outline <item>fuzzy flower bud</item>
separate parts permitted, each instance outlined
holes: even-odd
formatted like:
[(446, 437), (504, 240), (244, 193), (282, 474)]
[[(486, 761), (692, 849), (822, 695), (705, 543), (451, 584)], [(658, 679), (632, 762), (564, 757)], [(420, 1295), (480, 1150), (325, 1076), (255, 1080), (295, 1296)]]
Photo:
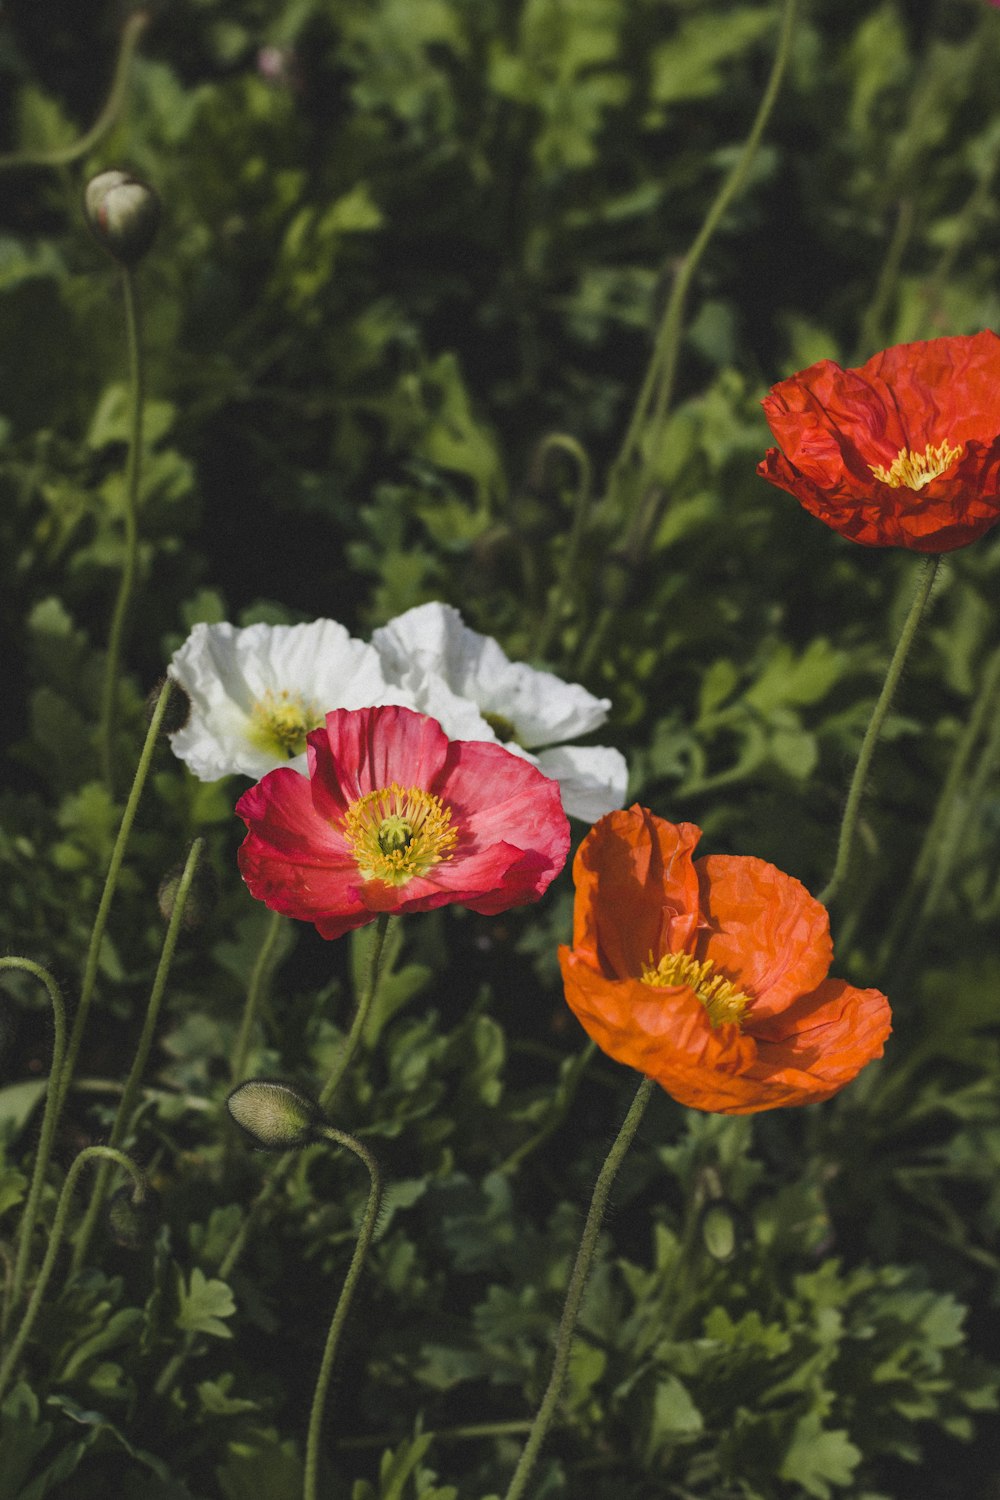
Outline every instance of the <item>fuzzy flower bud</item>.
[[(217, 895), (217, 881), (213, 870), (201, 860), (197, 865), (189, 884), (181, 921), (184, 929), (193, 930), (202, 925), (213, 908)], [(168, 922), (172, 916), (185, 865), (181, 863), (171, 868), (161, 881), (157, 893), (157, 901), (161, 917)]]
[(317, 1104), (285, 1083), (252, 1078), (238, 1086), (228, 1097), (227, 1106), (233, 1119), (260, 1148), (277, 1151), (301, 1148), (313, 1139), (314, 1127), (320, 1116)]
[(161, 725), (162, 733), (172, 735), (185, 727), (191, 715), (192, 703), (187, 691), (173, 676), (160, 678), (147, 695), (145, 702), (145, 715), (147, 724), (151, 722), (164, 687), (169, 680), (170, 692)]
[(112, 1195), (108, 1207), (108, 1225), (113, 1238), (119, 1245), (131, 1250), (139, 1249), (151, 1239), (159, 1221), (159, 1194), (147, 1187), (141, 1194), (132, 1186), (124, 1185)]
[(84, 196), (84, 210), (89, 227), (106, 250), (123, 266), (132, 267), (143, 257), (153, 242), (160, 222), (161, 206), (158, 195), (149, 187), (126, 172), (119, 170), (106, 170), (96, 175), (87, 185)]

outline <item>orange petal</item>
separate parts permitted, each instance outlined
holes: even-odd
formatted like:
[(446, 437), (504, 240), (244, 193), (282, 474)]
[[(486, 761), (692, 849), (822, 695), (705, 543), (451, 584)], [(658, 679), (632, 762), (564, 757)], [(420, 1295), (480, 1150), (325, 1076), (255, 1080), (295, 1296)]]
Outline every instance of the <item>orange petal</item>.
[(892, 1030), (889, 1000), (878, 990), (860, 990), (839, 979), (830, 979), (776, 1017), (758, 1026), (755, 1019), (751, 1026), (759, 1044), (755, 1071), (773, 1076), (785, 1072), (805, 1074), (830, 1094), (848, 1082), (870, 1061), (882, 1055), (884, 1042)]
[(758, 1020), (780, 1013), (800, 996), (810, 993), (826, 978), (833, 957), (827, 910), (795, 879), (765, 861), (750, 856), (707, 856), (695, 861), (700, 887), (700, 905), (707, 924), (699, 930), (695, 949), (698, 959), (708, 957), (739, 989), (748, 991), (755, 1004), (744, 1022), (754, 1031)]
[(621, 979), (637, 977), (650, 957), (689, 948), (698, 920), (698, 883), (691, 856), (701, 833), (692, 823), (675, 825), (634, 804), (630, 809), (612, 812), (599, 820), (584, 839), (575, 858), (574, 949), (605, 975)]

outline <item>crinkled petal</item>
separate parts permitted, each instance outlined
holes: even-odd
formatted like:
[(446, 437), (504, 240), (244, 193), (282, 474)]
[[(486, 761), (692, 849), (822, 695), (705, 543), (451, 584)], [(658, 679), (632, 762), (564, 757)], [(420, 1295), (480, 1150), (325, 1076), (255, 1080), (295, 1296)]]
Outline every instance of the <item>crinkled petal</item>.
[(699, 959), (708, 957), (722, 974), (753, 998), (753, 1023), (783, 1011), (799, 997), (815, 989), (827, 977), (833, 954), (827, 911), (798, 880), (755, 856), (706, 856), (695, 861), (704, 923), (698, 934), (695, 951)]
[(694, 940), (698, 919), (698, 880), (691, 854), (702, 835), (694, 824), (671, 824), (635, 804), (630, 809), (611, 812), (596, 823), (578, 848), (573, 870), (576, 891), (573, 946), (601, 973), (619, 979), (639, 978), (650, 959), (654, 964), (666, 953), (688, 951)]
[(564, 808), (568, 815), (592, 824), (608, 812), (623, 808), (627, 793), (628, 767), (622, 752), (610, 747), (562, 745), (540, 751), (537, 756), (538, 767), (544, 774), (559, 782)]
[[(774, 386), (762, 405), (781, 450), (769, 449), (757, 473), (797, 498), (804, 508), (845, 537), (867, 546), (900, 546), (923, 552), (946, 552), (972, 542), (1000, 521), (1000, 338), (988, 330), (976, 335), (943, 338), (898, 346), (879, 353), (859, 369), (846, 370), (826, 359)], [(956, 456), (933, 478), (918, 488), (887, 483), (875, 477), (874, 467), (890, 470), (902, 450), (922, 457), (928, 448)]]
[(228, 623), (198, 624), (172, 658), (168, 673), (186, 690), (192, 705), (188, 723), (171, 736), (172, 749), (201, 780), (212, 780), (233, 773), (257, 778), (283, 764), (305, 772), (305, 755), (290, 760), (255, 736), (254, 707), (269, 695), (299, 698), (310, 715), (321, 717), (328, 709), (409, 700), (405, 691), (386, 681), (378, 653), (370, 646), (351, 637), (343, 625), (328, 619), (290, 626), (259, 623), (242, 629)]
[(456, 609), (437, 601), (413, 608), (373, 633), (372, 643), (380, 651), (388, 677), (402, 683), (415, 666), (423, 673), (442, 678), (452, 692), (474, 703), (481, 714), (506, 720), (513, 726), (518, 743), (528, 749), (557, 743), (583, 735), (605, 722), (611, 701), (597, 698), (578, 684), (567, 684), (553, 674), (510, 661), (496, 641), (467, 627)]

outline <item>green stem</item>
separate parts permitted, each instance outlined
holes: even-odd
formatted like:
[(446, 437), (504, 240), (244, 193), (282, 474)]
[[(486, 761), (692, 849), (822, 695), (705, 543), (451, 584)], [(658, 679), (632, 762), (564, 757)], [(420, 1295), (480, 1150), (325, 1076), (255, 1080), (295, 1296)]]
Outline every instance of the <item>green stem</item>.
[(45, 1255), (29, 1302), (17, 1333), (0, 1368), (0, 1398), (6, 1390), (43, 1301), (56, 1257), (62, 1242), (69, 1205), (80, 1174), (89, 1160), (102, 1158), (115, 1161), (129, 1172), (133, 1180), (137, 1199), (142, 1200), (146, 1191), (145, 1179), (136, 1165), (122, 1152), (106, 1146), (91, 1146), (83, 1149), (74, 1160), (68, 1171), (57, 1205)]
[(235, 1085), (242, 1081), (253, 1028), (261, 1001), (266, 992), (273, 968), (274, 955), (278, 947), (284, 926), (282, 913), (271, 912), (250, 976), (245, 1003), (233, 1056), (231, 1071), (231, 1082)]
[(880, 973), (885, 971), (904, 931), (909, 930), (920, 887), (926, 882), (939, 863), (937, 856), (948, 837), (948, 830), (954, 825), (956, 800), (974, 749), (990, 716), (997, 708), (997, 695), (1000, 690), (1000, 648), (990, 658), (972, 711), (957, 744), (947, 775), (910, 876), (905, 894), (897, 906), (894, 918), (878, 956), (877, 966)]
[(137, 519), (142, 448), (144, 401), (144, 366), (142, 354), (136, 283), (132, 268), (122, 267), (122, 277), (129, 370), (129, 441), (124, 489), (124, 550), (121, 575), (109, 632), (100, 714), (99, 745), (103, 779), (109, 788), (113, 788), (113, 743), (119, 666), (126, 623), (138, 568), (138, 526)]
[(578, 562), (592, 500), (592, 466), (588, 455), (580, 443), (565, 433), (553, 433), (544, 439), (538, 454), (538, 464), (543, 473), (549, 454), (557, 450), (565, 453), (576, 465), (578, 476), (573, 505), (573, 518), (569, 537), (556, 585), (550, 596), (547, 608), (534, 647), (534, 653), (539, 659), (544, 659), (576, 580)]
[(539, 1129), (518, 1147), (505, 1159), (497, 1170), (507, 1175), (517, 1170), (526, 1158), (542, 1146), (561, 1125), (569, 1112), (586, 1069), (596, 1050), (596, 1043), (589, 1039), (582, 1050), (570, 1060), (563, 1074), (550, 1108)]
[(101, 945), (118, 881), (125, 851), (172, 690), (170, 680), (165, 678), (152, 714), (135, 776), (123, 814), (110, 862), (87, 954), (79, 1004), (74, 1022), (58, 1092), (58, 1109), (62, 1108), (74, 1070), (95, 989)]
[(506, 1500), (521, 1500), (541, 1447), (555, 1412), (567, 1371), (576, 1323), (610, 1191), (626, 1153), (634, 1137), (654, 1087), (652, 1079), (643, 1078), (629, 1111), (598, 1176), (570, 1280), (557, 1338), (552, 1373), (526, 1444), (506, 1494)]
[(351, 1027), (341, 1053), (318, 1099), (320, 1110), (327, 1111), (358, 1047), (377, 992), (379, 968), (384, 944), (390, 921), (390, 914), (382, 912), (378, 916), (373, 937), (365, 986), (359, 1001)]
[[(152, 986), (141, 1033), (107, 1144), (114, 1148), (120, 1147), (132, 1120), (137, 1098), (151, 1049), (188, 897), (204, 847), (204, 838), (197, 838), (193, 842), (178, 882), (159, 960)], [(110, 1163), (103, 1163), (98, 1169), (94, 1189), (75, 1242), (70, 1275), (74, 1274), (82, 1268), (103, 1204), (111, 1169)]]
[(903, 257), (912, 235), (916, 219), (916, 203), (910, 195), (899, 201), (895, 226), (885, 255), (872, 300), (864, 315), (857, 347), (852, 363), (858, 365), (868, 359), (882, 344), (881, 334), (885, 316), (898, 280)]
[[(379, 965), (390, 920), (387, 914), (380, 914), (373, 937), (365, 986), (345, 1045), (319, 1097), (320, 1108), (326, 1111), (356, 1050), (377, 992)], [(255, 1198), (218, 1268), (218, 1277), (226, 1281), (238, 1261), (261, 1214), (274, 1197), (299, 1157), (295, 1151), (288, 1151), (281, 1157)], [(180, 1370), (192, 1352), (198, 1335), (188, 1333), (184, 1343), (163, 1368), (154, 1386), (155, 1395), (161, 1396), (171, 1389)]]
[[(750, 131), (737, 160), (719, 190), (692, 245), (677, 269), (647, 374), (614, 468), (619, 473), (639, 448), (644, 425), (651, 410), (652, 424), (645, 444), (644, 475), (654, 466), (674, 390), (687, 298), (697, 268), (724, 215), (747, 182), (760, 142), (774, 107), (791, 54), (798, 0), (784, 0), (779, 40), (768, 81)], [(649, 507), (641, 503), (634, 514), (624, 545), (625, 556), (634, 560), (654, 530), (663, 501), (658, 496)], [(636, 490), (644, 498), (646, 489), (641, 478)]]
[(115, 68), (107, 99), (92, 127), (70, 145), (46, 151), (28, 151), (0, 155), (0, 170), (50, 166), (56, 167), (65, 166), (84, 156), (93, 149), (114, 124), (123, 107), (131, 64), (140, 38), (151, 18), (149, 11), (137, 10), (130, 15), (123, 26)]
[(931, 555), (923, 560), (915, 594), (890, 663), (884, 683), (864, 736), (848, 794), (841, 826), (833, 873), (827, 885), (817, 898), (824, 905), (828, 905), (840, 888), (848, 869), (871, 760), (923, 613), (931, 592), (940, 561), (940, 555)]
[(327, 1139), (352, 1151), (366, 1166), (370, 1179), (369, 1195), (357, 1243), (330, 1325), (314, 1392), (308, 1428), (305, 1465), (304, 1500), (317, 1500), (317, 1486), (319, 1447), (326, 1398), (340, 1335), (374, 1234), (381, 1202), (381, 1183), (377, 1163), (365, 1146), (355, 1138), (328, 1125), (321, 1128), (321, 1134)]
[(57, 984), (48, 970), (29, 959), (18, 957), (0, 957), (0, 971), (13, 969), (27, 972), (39, 980), (48, 991), (53, 1013), (54, 1041), (46, 1095), (46, 1102), (29, 1191), (18, 1232), (17, 1252), (10, 1290), (9, 1307), (16, 1306), (23, 1288), (30, 1259), (35, 1222), (53, 1142), (58, 1112), (59, 1080), (61, 1076), (66, 1046), (66, 1023), (65, 1006)]

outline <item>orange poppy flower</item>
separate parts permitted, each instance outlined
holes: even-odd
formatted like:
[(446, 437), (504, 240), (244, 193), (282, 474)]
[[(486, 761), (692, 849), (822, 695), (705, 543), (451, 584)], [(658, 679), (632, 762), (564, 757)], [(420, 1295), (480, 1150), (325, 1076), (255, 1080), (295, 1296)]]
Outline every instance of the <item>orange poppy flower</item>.
[(853, 1079), (868, 1062), (881, 1055), (892, 1024), (886, 996), (826, 977), (833, 956), (827, 911), (795, 878), (754, 857), (691, 857), (702, 831), (690, 823), (673, 824), (637, 805), (602, 817), (582, 842), (573, 867), (576, 886), (573, 945), (559, 953), (567, 1001), (588, 1033), (607, 1054), (652, 1078), (680, 1103), (710, 1112), (741, 1114), (825, 1100)]
[(973, 542), (1000, 520), (1000, 338), (989, 330), (973, 336), (955, 336), (896, 346), (879, 353), (858, 369), (843, 369), (832, 360), (823, 360), (774, 386), (762, 404), (779, 448), (770, 449), (756, 472), (796, 497), (803, 507), (841, 535), (866, 546), (898, 546), (923, 552), (946, 552)]

